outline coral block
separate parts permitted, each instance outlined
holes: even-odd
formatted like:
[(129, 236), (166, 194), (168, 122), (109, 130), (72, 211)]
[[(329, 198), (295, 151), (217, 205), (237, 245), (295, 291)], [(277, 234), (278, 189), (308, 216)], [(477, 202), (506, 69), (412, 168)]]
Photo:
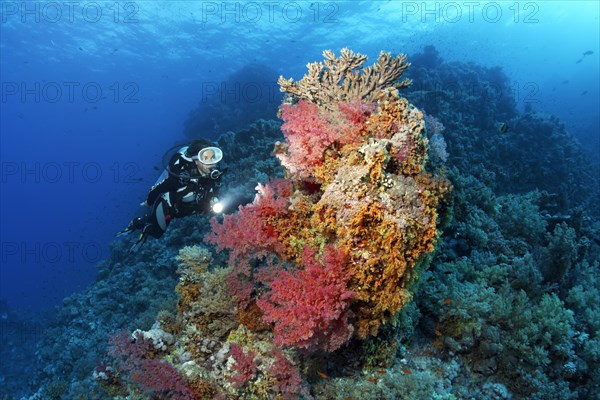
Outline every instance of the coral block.
[[(240, 305), (250, 304), (255, 300), (264, 313), (264, 320), (273, 323), (276, 344), (310, 349), (336, 350), (355, 330), (360, 339), (377, 334), (381, 324), (389, 322), (411, 299), (410, 287), (426, 254), (433, 250), (438, 237), (438, 208), (443, 206), (451, 186), (446, 180), (424, 172), (428, 149), (423, 113), (399, 95), (398, 89), (410, 83), (399, 79), (408, 66), (404, 56), (393, 57), (383, 52), (373, 67), (363, 67), (366, 57), (344, 48), (340, 57), (326, 50), (324, 63), (308, 64), (309, 72), (299, 81), (279, 79), (287, 97), (281, 108), (286, 143), (276, 143), (275, 153), (284, 167), (286, 180), (261, 186), (254, 203), (241, 209), (237, 216), (227, 216), (221, 225), (213, 221), (213, 232), (207, 239), (221, 248), (230, 248), (234, 270), (231, 288), (242, 298)], [(262, 264), (249, 264), (247, 258), (262, 260)], [(255, 273), (266, 265), (268, 273)]]

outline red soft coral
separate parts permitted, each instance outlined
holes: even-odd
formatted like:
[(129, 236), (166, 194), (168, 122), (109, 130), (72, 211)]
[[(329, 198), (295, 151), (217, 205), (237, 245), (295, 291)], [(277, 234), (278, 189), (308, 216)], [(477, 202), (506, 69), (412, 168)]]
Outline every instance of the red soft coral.
[(366, 128), (367, 121), (370, 115), (375, 111), (375, 107), (374, 103), (366, 103), (359, 100), (355, 100), (348, 102), (341, 102), (337, 105), (341, 116), (344, 122), (338, 129), (343, 131), (343, 133), (339, 139), (341, 143), (346, 144), (350, 143), (355, 144), (364, 140), (363, 134), (364, 135)]
[(241, 387), (247, 382), (251, 380), (256, 376), (257, 366), (256, 362), (254, 360), (256, 353), (250, 350), (245, 353), (239, 345), (232, 343), (230, 347), (231, 356), (235, 360), (235, 364), (232, 367), (237, 373), (228, 380), (236, 387)]
[(204, 237), (205, 241), (216, 245), (218, 250), (230, 249), (230, 260), (231, 264), (249, 257), (259, 258), (274, 252), (279, 253), (283, 252), (281, 243), (275, 232), (273, 226), (269, 224), (268, 219), (282, 215), (287, 212), (288, 200), (292, 193), (292, 187), (289, 181), (282, 179), (274, 179), (264, 185), (258, 184), (257, 193), (253, 203), (240, 207), (238, 213), (224, 216), (222, 224), (218, 222), (215, 217), (210, 220), (212, 231)]
[(227, 285), (229, 292), (237, 298), (240, 307), (244, 309), (250, 302), (254, 287), (250, 263), (250, 259), (269, 259), (284, 253), (283, 245), (277, 235), (273, 226), (269, 223), (269, 219), (284, 215), (288, 208), (288, 200), (292, 193), (292, 186), (290, 181), (283, 179), (274, 179), (263, 185), (259, 184), (253, 203), (240, 207), (238, 213), (224, 216), (221, 224), (214, 217), (210, 221), (212, 229), (205, 237), (205, 241), (216, 245), (218, 250), (228, 249), (230, 251), (229, 262), (234, 268), (227, 278)]
[(108, 354), (120, 360), (138, 360), (144, 358), (152, 348), (152, 342), (144, 338), (140, 332), (136, 332), (135, 336), (133, 336), (126, 330), (121, 330), (109, 336), (109, 343)]
[(316, 250), (306, 246), (303, 253), (302, 264), (304, 268), (293, 273), (283, 270), (268, 283), (272, 289), (256, 302), (264, 313), (263, 320), (274, 323), (275, 345), (295, 346), (313, 351), (319, 348), (333, 352), (349, 339), (353, 332), (353, 328), (348, 322), (349, 315), (348, 302), (355, 294), (346, 288), (349, 277), (346, 267), (345, 253), (330, 246), (325, 247), (321, 263), (316, 256)]
[(282, 394), (283, 399), (287, 400), (296, 399), (302, 394), (305, 398), (312, 398), (309, 394), (307, 389), (303, 385), (303, 381), (297, 368), (286, 358), (281, 349), (276, 349), (272, 352), (275, 359), (268, 372), (275, 377), (277, 384), (274, 388), (275, 391)]
[(127, 377), (147, 393), (171, 393), (169, 398), (179, 400), (192, 400), (197, 398), (196, 394), (192, 391), (185, 380), (179, 373), (177, 369), (167, 362), (159, 359), (147, 358), (152, 350), (152, 341), (144, 339), (142, 335), (138, 333), (133, 337), (126, 331), (120, 331), (110, 337), (110, 343), (109, 354), (115, 358), (118, 365), (118, 369), (124, 373), (122, 377)]
[(193, 400), (198, 398), (196, 394), (190, 389), (187, 383), (175, 368), (167, 362), (155, 359), (144, 359), (139, 361), (132, 374), (132, 380), (138, 384), (144, 390), (149, 393), (169, 393), (170, 399), (179, 400)]

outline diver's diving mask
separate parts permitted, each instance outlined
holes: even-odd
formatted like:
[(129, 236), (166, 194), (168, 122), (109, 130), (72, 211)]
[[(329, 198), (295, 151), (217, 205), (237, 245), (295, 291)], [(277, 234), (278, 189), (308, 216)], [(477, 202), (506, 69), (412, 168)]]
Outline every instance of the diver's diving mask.
[(210, 170), (209, 175), (212, 179), (217, 179), (221, 176), (222, 172), (217, 169), (217, 164), (221, 161), (223, 157), (223, 153), (221, 149), (217, 147), (205, 147), (199, 151), (196, 157), (193, 157)]

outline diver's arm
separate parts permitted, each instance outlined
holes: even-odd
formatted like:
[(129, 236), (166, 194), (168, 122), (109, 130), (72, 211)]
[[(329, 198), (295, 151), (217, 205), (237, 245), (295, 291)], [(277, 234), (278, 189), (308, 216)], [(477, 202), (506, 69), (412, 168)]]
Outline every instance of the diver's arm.
[(221, 185), (220, 177), (211, 182), (210, 186), (207, 188), (207, 192), (205, 197), (205, 201), (204, 212), (208, 212), (212, 211), (212, 207), (215, 203), (219, 202), (219, 192)]
[(188, 169), (192, 168), (189, 163), (181, 158), (181, 154), (176, 153), (169, 162), (169, 167), (163, 171), (159, 179), (152, 187), (148, 194), (146, 202), (150, 205), (153, 205), (155, 201), (159, 198), (162, 193), (173, 192), (185, 185), (183, 176), (189, 176)]
[(179, 183), (177, 179), (172, 177), (173, 176), (169, 176), (153, 186), (148, 194), (146, 202), (150, 205), (153, 205), (160, 195), (167, 192), (174, 191), (179, 187)]

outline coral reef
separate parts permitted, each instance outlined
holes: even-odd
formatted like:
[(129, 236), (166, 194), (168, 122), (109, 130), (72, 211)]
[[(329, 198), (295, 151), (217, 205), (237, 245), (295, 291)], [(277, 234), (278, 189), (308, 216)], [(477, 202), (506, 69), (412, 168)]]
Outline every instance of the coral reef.
[[(433, 46), (427, 46), (423, 53), (411, 57), (412, 64), (407, 74), (415, 83), (405, 90), (404, 95), (415, 105), (425, 112), (442, 120), (445, 127), (444, 137), (449, 155), (448, 163), (462, 171), (478, 178), (498, 194), (523, 193), (535, 189), (548, 192), (549, 198), (547, 202), (548, 212), (555, 214), (565, 214), (579, 206), (591, 211), (597, 219), (600, 214), (600, 208), (596, 200), (600, 194), (600, 184), (597, 178), (598, 168), (591, 165), (580, 145), (557, 117), (535, 112), (530, 103), (523, 113), (517, 113), (514, 87), (500, 67), (487, 68), (473, 63), (444, 63)], [(504, 122), (508, 127), (508, 131), (500, 132), (497, 127)]]
[[(224, 193), (235, 195), (234, 207), (244, 204), (239, 211), (208, 224), (208, 217), (196, 216), (173, 222), (163, 240), (151, 241), (137, 255), (127, 256), (125, 243), (113, 244), (111, 258), (100, 263), (98, 280), (84, 292), (66, 299), (54, 325), (43, 333), (33, 383), (40, 388), (29, 400), (57, 397), (106, 399), (186, 397), (190, 390), (197, 399), (345, 399), (522, 399), (590, 399), (600, 391), (600, 314), (599, 295), (600, 224), (594, 202), (598, 183), (576, 144), (557, 119), (532, 112), (517, 113), (507, 79), (499, 68), (484, 68), (472, 63), (445, 63), (432, 46), (415, 57), (408, 73), (415, 83), (402, 92), (418, 110), (392, 90), (384, 90), (372, 99), (334, 101), (325, 106), (331, 94), (315, 102), (292, 93), (281, 109), (284, 125), (271, 121), (260, 121), (239, 133), (230, 132), (219, 138), (219, 144), (230, 157), (230, 171), (224, 175)], [(445, 174), (452, 183), (452, 220), (443, 214), (447, 182), (432, 175)], [(200, 244), (210, 229), (208, 240), (230, 254), (216, 253)], [(511, 128), (501, 135), (494, 124), (506, 120)], [(434, 144), (443, 131), (447, 162), (443, 151)], [(13, 342), (20, 333), (11, 327), (5, 330)], [(105, 353), (109, 333), (113, 338), (109, 358)], [(129, 371), (120, 364), (128, 358), (135, 361)], [(444, 233), (437, 239), (438, 226), (444, 223)]]
[[(592, 294), (598, 286), (588, 279), (594, 268), (583, 257), (581, 240), (590, 234), (580, 229), (578, 234), (561, 223), (552, 228), (549, 216), (539, 208), (545, 196), (536, 190), (525, 195), (494, 196), (491, 190), (472, 177), (458, 174), (454, 169), (449, 176), (455, 185), (455, 218), (446, 229), (446, 237), (429, 271), (425, 272), (417, 290), (416, 302), (423, 316), (420, 322), (422, 333), (430, 338), (434, 351), (463, 359), (474, 384), (492, 379), (504, 386), (514, 398), (585, 398), (594, 390), (592, 382), (597, 359), (585, 350), (592, 342), (590, 335), (597, 333), (592, 324), (599, 307), (587, 305), (585, 310), (569, 302)], [(460, 391), (464, 397), (473, 394), (466, 384)], [(548, 269), (561, 273), (545, 275)], [(565, 287), (571, 287), (576, 282), (580, 283), (567, 292)], [(598, 254), (598, 247), (591, 252)]]

